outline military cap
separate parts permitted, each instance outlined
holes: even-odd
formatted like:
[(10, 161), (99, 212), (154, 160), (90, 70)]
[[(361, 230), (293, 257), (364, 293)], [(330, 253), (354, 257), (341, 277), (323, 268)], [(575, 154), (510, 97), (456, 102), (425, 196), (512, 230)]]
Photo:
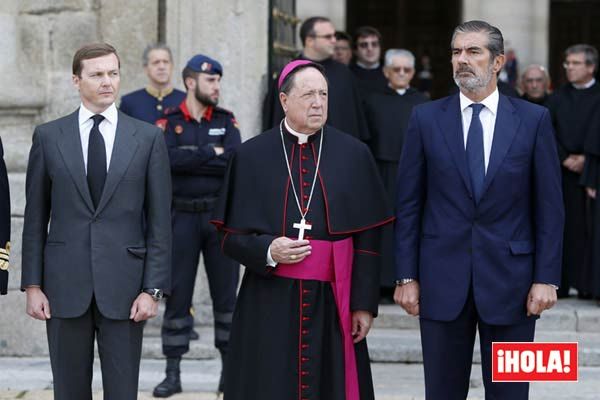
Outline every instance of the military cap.
[(190, 69), (195, 72), (205, 73), (213, 75), (217, 74), (222, 76), (223, 70), (221, 64), (217, 61), (207, 56), (201, 54), (197, 54), (188, 61), (186, 67)]

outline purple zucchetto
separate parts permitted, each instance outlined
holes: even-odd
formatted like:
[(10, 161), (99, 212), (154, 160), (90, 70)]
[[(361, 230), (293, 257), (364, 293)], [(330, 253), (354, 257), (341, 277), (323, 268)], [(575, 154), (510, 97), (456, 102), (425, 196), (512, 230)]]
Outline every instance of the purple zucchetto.
[(300, 66), (305, 65), (311, 64), (316, 65), (313, 61), (305, 60), (294, 60), (285, 65), (281, 72), (281, 73), (278, 80), (278, 89), (280, 89), (286, 77), (291, 73), (297, 68)]

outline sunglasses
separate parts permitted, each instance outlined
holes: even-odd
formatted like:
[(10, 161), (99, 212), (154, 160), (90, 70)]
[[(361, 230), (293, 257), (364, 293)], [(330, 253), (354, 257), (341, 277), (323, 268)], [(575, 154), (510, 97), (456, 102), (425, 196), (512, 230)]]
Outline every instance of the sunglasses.
[(399, 73), (403, 72), (407, 74), (412, 72), (414, 68), (410, 67), (389, 67), (391, 71), (392, 71), (395, 73)]

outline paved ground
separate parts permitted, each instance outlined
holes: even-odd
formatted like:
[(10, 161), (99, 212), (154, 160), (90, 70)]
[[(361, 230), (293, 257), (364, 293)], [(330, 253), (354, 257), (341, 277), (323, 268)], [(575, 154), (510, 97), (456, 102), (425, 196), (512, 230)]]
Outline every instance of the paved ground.
[[(37, 400), (52, 400), (50, 367), (48, 359), (36, 358), (1, 358), (0, 363), (0, 400), (16, 399)], [(423, 400), (424, 396), (421, 364), (391, 364), (377, 363), (372, 365), (376, 389), (376, 399), (381, 400)], [(580, 371), (579, 383), (540, 383), (532, 384), (531, 393), (531, 400), (556, 400), (560, 399), (577, 400), (600, 400), (600, 367), (582, 367)], [(220, 362), (213, 360), (185, 360), (182, 364), (183, 373), (182, 380), (186, 393), (171, 397), (174, 400), (213, 400), (217, 397), (213, 392), (217, 384)], [(142, 360), (139, 399), (152, 399), (150, 392), (155, 384), (162, 379), (164, 364), (161, 360)], [(469, 400), (483, 399), (483, 393), (479, 365), (474, 365)], [(94, 399), (102, 399), (99, 365), (96, 365), (96, 372), (93, 385), (96, 391)]]

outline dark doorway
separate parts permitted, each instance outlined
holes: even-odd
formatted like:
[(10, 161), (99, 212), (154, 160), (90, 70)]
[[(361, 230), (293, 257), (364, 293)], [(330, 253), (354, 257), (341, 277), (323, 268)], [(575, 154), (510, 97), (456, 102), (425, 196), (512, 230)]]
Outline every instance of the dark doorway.
[(564, 50), (571, 45), (581, 43), (591, 44), (598, 49), (600, 45), (600, 5), (600, 1), (594, 0), (551, 0), (550, 11), (550, 30), (549, 67), (551, 76), (555, 87), (558, 87), (566, 82), (564, 70), (562, 66), (564, 55)]
[[(422, 68), (420, 61), (424, 55), (430, 57), (433, 79), (432, 86), (430, 92), (433, 99), (448, 95), (450, 88), (453, 84), (450, 60), (450, 40), (453, 29), (460, 23), (462, 14), (462, 0), (379, 0), (375, 1), (353, 0), (347, 0), (347, 29), (351, 36), (357, 28), (363, 25), (370, 25), (379, 29), (383, 37), (383, 47), (382, 57), (387, 48), (405, 48), (410, 50), (415, 54), (417, 62), (417, 72)], [(418, 87), (419, 83), (416, 77), (412, 85)]]

